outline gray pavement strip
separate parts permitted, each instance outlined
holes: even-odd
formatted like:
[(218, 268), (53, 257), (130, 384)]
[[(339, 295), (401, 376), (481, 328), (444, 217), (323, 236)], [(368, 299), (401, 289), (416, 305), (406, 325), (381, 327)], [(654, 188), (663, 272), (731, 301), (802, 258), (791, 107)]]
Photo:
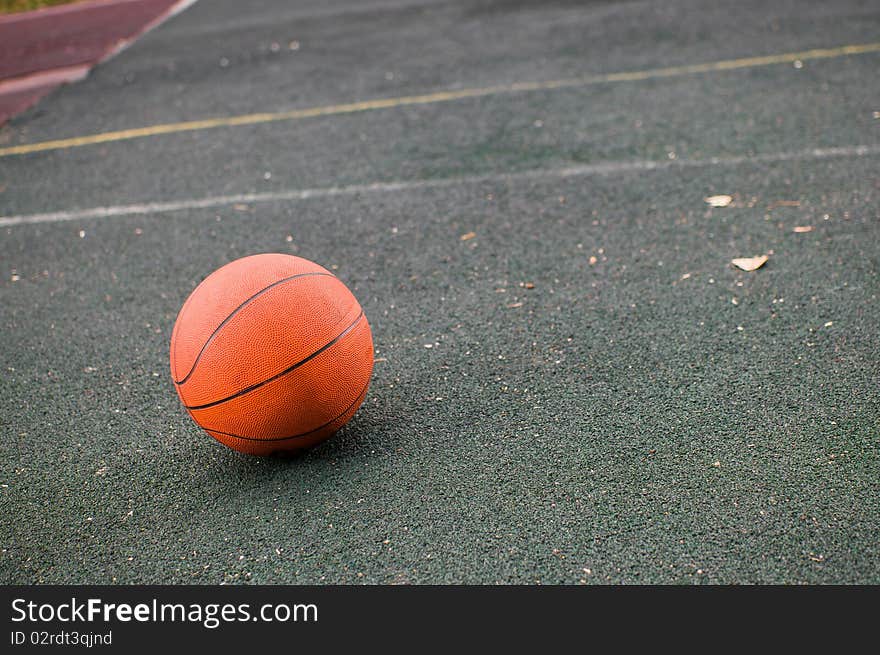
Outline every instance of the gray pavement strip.
[(0, 216), (0, 226), (9, 226), (137, 215), (147, 215), (209, 208), (241, 203), (265, 203), (379, 192), (384, 193), (426, 188), (437, 188), (491, 181), (511, 181), (547, 178), (561, 178), (598, 175), (609, 175), (645, 170), (716, 166), (733, 166), (754, 163), (770, 163), (783, 161), (875, 156), (880, 154), (880, 146), (855, 145), (743, 156), (688, 159), (612, 161), (577, 166), (548, 169), (538, 169), (514, 173), (500, 173), (426, 180), (417, 180), (306, 189), (292, 189), (273, 192), (212, 196), (163, 202), (108, 206), (74, 210), (10, 216)]

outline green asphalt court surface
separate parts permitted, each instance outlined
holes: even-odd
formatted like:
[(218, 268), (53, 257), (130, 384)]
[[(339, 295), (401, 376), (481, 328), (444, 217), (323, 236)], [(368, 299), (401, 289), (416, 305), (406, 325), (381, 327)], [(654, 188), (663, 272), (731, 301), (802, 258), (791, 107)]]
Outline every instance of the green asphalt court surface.
[[(0, 518), (2, 583), (684, 583), (880, 583), (880, 305), (880, 175), (880, 52), (875, 51), (511, 92), (502, 90), (461, 98), (124, 138), (126, 130), (376, 100), (729, 61), (880, 42), (880, 7), (869, 1), (813, 2), (458, 2), (200, 1), (70, 87), (62, 88), (0, 130)], [(229, 260), (260, 252), (296, 253), (332, 269), (358, 297), (372, 326), (377, 356), (369, 394), (355, 418), (331, 440), (296, 458), (254, 458), (228, 450), (200, 431), (176, 398), (168, 367), (168, 341), (179, 308), (198, 281)], [(769, 255), (758, 271), (739, 271), (732, 258)], [(52, 141), (54, 147), (16, 154), (7, 149)], [(107, 132), (121, 133), (100, 143), (76, 141)], [(712, 195), (731, 195), (729, 206), (710, 207)]]

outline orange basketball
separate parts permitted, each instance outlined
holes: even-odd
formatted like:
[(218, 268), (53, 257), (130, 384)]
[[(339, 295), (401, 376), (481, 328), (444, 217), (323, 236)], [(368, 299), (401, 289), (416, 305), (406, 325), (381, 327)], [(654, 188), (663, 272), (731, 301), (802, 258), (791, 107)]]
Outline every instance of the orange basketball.
[(170, 342), (171, 372), (178, 395), (192, 418), (211, 436), (235, 450), (256, 455), (302, 449), (324, 441), (350, 420), (366, 396), (373, 365), (372, 333), (362, 309), (350, 290), (333, 274), (309, 260), (282, 254), (262, 254), (241, 258), (218, 269), (201, 282), (185, 302), (177, 318)]

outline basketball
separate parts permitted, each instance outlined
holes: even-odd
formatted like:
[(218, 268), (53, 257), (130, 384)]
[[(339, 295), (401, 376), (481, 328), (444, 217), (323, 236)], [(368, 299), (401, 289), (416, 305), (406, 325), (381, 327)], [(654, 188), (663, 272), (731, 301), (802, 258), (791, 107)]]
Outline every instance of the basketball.
[(170, 342), (170, 368), (176, 391), (184, 407), (199, 426), (218, 441), (238, 451), (259, 456), (307, 448), (329, 438), (352, 418), (366, 396), (373, 365), (372, 333), (362, 308), (349, 289), (333, 273), (306, 259), (284, 254), (259, 254), (232, 261), (207, 276), (188, 297), (177, 317)]

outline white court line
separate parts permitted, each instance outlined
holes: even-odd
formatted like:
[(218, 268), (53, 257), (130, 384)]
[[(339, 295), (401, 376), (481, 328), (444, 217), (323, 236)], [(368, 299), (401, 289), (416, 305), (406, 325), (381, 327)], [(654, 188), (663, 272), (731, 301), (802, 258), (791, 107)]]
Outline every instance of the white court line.
[(514, 173), (501, 173), (430, 180), (420, 180), (345, 186), (217, 196), (164, 202), (96, 207), (78, 210), (7, 216), (0, 216), (0, 227), (30, 224), (48, 223), (142, 215), (150, 215), (241, 204), (255, 204), (363, 194), (415, 190), (485, 182), (512, 182), (524, 180), (578, 177), (686, 167), (731, 166), (754, 163), (764, 163), (849, 157), (880, 156), (880, 146), (856, 146), (808, 149), (800, 151), (746, 156), (716, 157), (705, 159), (639, 160), (599, 163), (552, 169), (540, 169)]

